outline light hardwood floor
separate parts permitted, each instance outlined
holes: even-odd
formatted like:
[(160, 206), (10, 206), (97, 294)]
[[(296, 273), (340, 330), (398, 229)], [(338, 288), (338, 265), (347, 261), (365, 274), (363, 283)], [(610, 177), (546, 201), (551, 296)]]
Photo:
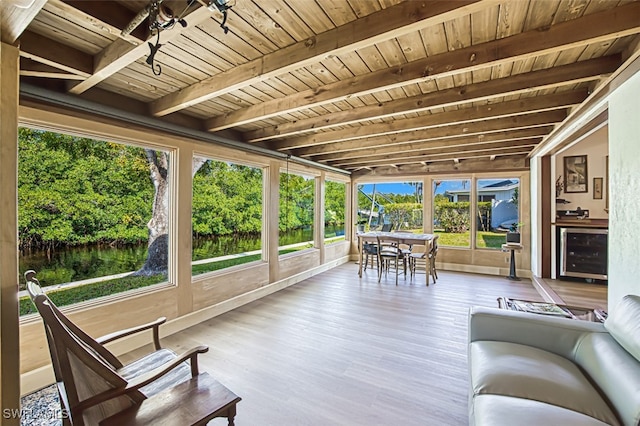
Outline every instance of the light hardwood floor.
[(607, 310), (607, 302), (608, 288), (606, 284), (598, 283), (590, 283), (580, 280), (571, 281), (565, 280), (557, 280), (545, 279), (544, 281), (555, 294), (560, 298), (563, 303), (570, 305), (592, 308), (598, 308)]
[[(396, 288), (392, 275), (378, 283), (375, 269), (366, 271), (360, 280), (357, 275), (357, 265), (350, 262), (288, 288), (164, 339), (162, 344), (179, 352), (199, 344), (208, 344), (211, 350), (201, 357), (201, 367), (244, 399), (238, 404), (237, 426), (405, 425), (467, 425), (468, 372), (466, 347), (468, 310), (471, 305), (497, 306), (496, 297), (503, 296), (542, 300), (528, 280), (513, 282), (501, 277), (440, 271), (438, 283), (425, 287), (424, 274), (418, 275), (417, 283), (401, 277)], [(128, 357), (139, 356), (145, 350), (137, 350)], [(221, 418), (209, 424), (226, 424)]]

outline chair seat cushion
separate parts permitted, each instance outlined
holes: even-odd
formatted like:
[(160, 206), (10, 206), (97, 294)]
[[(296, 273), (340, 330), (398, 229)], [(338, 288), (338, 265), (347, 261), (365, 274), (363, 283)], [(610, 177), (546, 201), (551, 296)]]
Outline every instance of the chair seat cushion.
[[(128, 381), (143, 374), (147, 373), (175, 359), (177, 356), (174, 352), (168, 349), (160, 349), (149, 354), (123, 367), (117, 371), (124, 379)], [(162, 390), (191, 379), (191, 370), (189, 365), (185, 362), (178, 366), (162, 377), (146, 386), (139, 389), (145, 396), (150, 397)]]
[(483, 424), (495, 426), (519, 426), (544, 425), (603, 426), (608, 424), (587, 415), (564, 408), (538, 401), (508, 396), (483, 394), (475, 397), (473, 405), (472, 424)]
[(599, 393), (575, 364), (569, 360), (553, 353), (529, 346), (506, 342), (490, 341), (477, 341), (470, 344), (472, 395), (489, 394), (516, 397), (546, 403), (581, 413), (609, 424), (619, 424), (617, 417)]

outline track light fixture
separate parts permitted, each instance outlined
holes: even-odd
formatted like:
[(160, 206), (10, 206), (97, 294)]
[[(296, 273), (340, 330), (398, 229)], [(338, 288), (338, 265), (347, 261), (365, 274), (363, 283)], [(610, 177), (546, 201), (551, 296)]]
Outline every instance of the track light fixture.
[(160, 43), (160, 32), (163, 30), (172, 28), (178, 22), (183, 28), (187, 26), (187, 22), (182, 17), (194, 1), (189, 1), (182, 13), (176, 17), (173, 13), (172, 9), (162, 4), (162, 0), (152, 0), (149, 6), (149, 29), (152, 34), (155, 30), (157, 37), (156, 44), (154, 45), (150, 42), (148, 42), (150, 53), (145, 62), (151, 67), (153, 73), (157, 76), (161, 75), (161, 66), (157, 63), (154, 67), (155, 56), (156, 54), (162, 46)]
[(224, 31), (225, 34), (227, 34), (229, 30), (228, 26), (226, 26), (227, 15), (227, 11), (231, 8), (236, 5), (236, 0), (210, 0), (207, 6), (209, 10), (213, 11), (218, 10), (223, 14), (223, 18), (222, 22), (220, 26)]
[(180, 14), (175, 15), (172, 9), (167, 6), (162, 4), (163, 0), (151, 0), (149, 4), (137, 14), (134, 18), (121, 32), (121, 36), (126, 37), (139, 25), (148, 17), (149, 29), (152, 35), (155, 33), (157, 38), (155, 44), (148, 42), (150, 53), (146, 61), (156, 76), (160, 76), (162, 71), (160, 65), (155, 63), (155, 56), (162, 46), (160, 43), (160, 33), (164, 30), (173, 28), (176, 23), (180, 24), (183, 28), (188, 25), (184, 17), (186, 13), (196, 2), (201, 4), (212, 11), (219, 10), (223, 15), (223, 20), (220, 26), (224, 30), (225, 34), (230, 30), (226, 25), (227, 15), (227, 11), (236, 4), (235, 0), (187, 0), (186, 6)]

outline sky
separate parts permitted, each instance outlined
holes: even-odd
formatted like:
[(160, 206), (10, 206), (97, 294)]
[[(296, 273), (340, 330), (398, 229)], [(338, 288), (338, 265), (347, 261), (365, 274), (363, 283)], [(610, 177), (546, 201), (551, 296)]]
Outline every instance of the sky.
[[(414, 194), (415, 188), (407, 183), (399, 182), (393, 183), (375, 183), (376, 193), (393, 194)], [(436, 194), (442, 194), (447, 190), (458, 189), (462, 189), (462, 181), (443, 181), (441, 185), (438, 186)], [(365, 184), (362, 189), (366, 194), (371, 195), (374, 184)], [(467, 182), (467, 189), (469, 186)]]
[[(375, 183), (376, 193), (391, 194), (414, 194), (415, 190), (412, 186), (407, 183), (401, 182), (396, 182), (392, 183)], [(442, 194), (446, 191), (451, 190), (463, 189), (463, 180), (443, 180), (436, 190), (436, 194)], [(502, 179), (484, 179), (479, 181), (480, 187), (481, 187), (504, 180)], [(372, 194), (374, 184), (364, 184), (362, 190), (368, 195)], [(465, 188), (468, 189), (470, 184), (469, 180), (467, 178)], [(511, 180), (518, 181), (515, 178)]]

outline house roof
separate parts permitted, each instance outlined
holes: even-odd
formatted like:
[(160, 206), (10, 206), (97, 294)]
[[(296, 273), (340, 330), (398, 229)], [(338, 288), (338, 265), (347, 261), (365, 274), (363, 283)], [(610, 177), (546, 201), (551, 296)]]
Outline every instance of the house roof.
[[(360, 175), (392, 175), (431, 172), (528, 169), (527, 157), (578, 106), (590, 100), (609, 77), (639, 55), (640, 1), (610, 1), (510, 0), (409, 1), (389, 0), (240, 0), (228, 13), (228, 34), (221, 27), (222, 15), (201, 5), (210, 0), (194, 0), (186, 10), (184, 0), (165, 0), (161, 3), (178, 13), (185, 11), (186, 28), (179, 25), (161, 32), (154, 64), (157, 76), (146, 61), (158, 38), (150, 33), (144, 11), (149, 1), (12, 0), (0, 3), (2, 41), (20, 44), (22, 102), (42, 102), (64, 96), (67, 108), (79, 100), (199, 131), (239, 142), (239, 147), (256, 147), (331, 166)], [(129, 34), (121, 35), (126, 26), (133, 27)]]

